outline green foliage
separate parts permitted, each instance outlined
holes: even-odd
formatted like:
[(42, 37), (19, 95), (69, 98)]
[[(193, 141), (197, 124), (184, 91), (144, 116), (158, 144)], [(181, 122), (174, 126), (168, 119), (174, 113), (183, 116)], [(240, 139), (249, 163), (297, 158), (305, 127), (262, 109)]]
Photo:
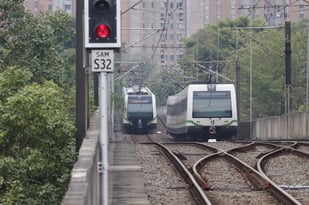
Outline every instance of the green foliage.
[(75, 81), (74, 77), (75, 59), (75, 30), (74, 19), (64, 12), (59, 12), (40, 15), (36, 17), (26, 12), (23, 6), (23, 1), (15, 0), (2, 0), (0, 6), (0, 132), (0, 204), (8, 205), (29, 204), (59, 204), (66, 190), (69, 181), (71, 169), (75, 160), (74, 142), (75, 128), (73, 121), (75, 91), (74, 90)]
[(184, 82), (184, 76), (176, 73), (172, 73), (162, 71), (162, 73), (161, 73), (163, 76), (160, 82), (152, 83), (148, 84), (148, 86), (156, 96), (157, 104), (157, 106), (161, 106), (166, 105), (167, 100), (168, 96), (173, 95), (180, 91), (181, 90), (185, 87), (186, 87), (187, 83)]
[[(266, 29), (261, 31), (251, 31), (251, 45), (250, 42), (250, 31), (244, 31), (239, 35), (242, 37), (243, 44), (238, 53), (241, 67), (241, 107), (242, 119), (249, 120), (250, 104), (250, 92), (252, 96), (252, 110), (253, 118), (259, 118), (267, 116), (271, 116), (280, 115), (282, 112), (284, 104), (283, 97), (284, 92), (283, 88), (284, 78), (284, 34), (282, 29), (277, 30), (275, 29)], [(252, 86), (250, 91), (250, 75), (252, 75)]]
[(0, 76), (0, 102), (5, 100), (10, 96), (14, 95), (17, 91), (24, 87), (24, 86), (30, 82), (30, 77), (31, 79), (32, 75), (30, 72), (21, 70), (22, 69), (18, 69), (15, 67), (8, 67)]
[(52, 160), (50, 158), (47, 154), (37, 150), (29, 149), (25, 156), (16, 158), (8, 157), (0, 157), (0, 167), (1, 177), (5, 179), (1, 185), (0, 183), (0, 204), (18, 204), (22, 205), (27, 204), (59, 204), (62, 198), (63, 192), (65, 191), (68, 181), (71, 166), (65, 167), (69, 158), (65, 159), (59, 154), (55, 153), (55, 157), (60, 157), (58, 161)]
[[(222, 75), (226, 76), (236, 84), (236, 56), (238, 56), (240, 65), (241, 113), (241, 121), (249, 120), (250, 108), (252, 102), (252, 111), (253, 119), (269, 116), (284, 114), (285, 95), (285, 45), (284, 28), (270, 28), (264, 29), (263, 21), (257, 20), (250, 22), (249, 18), (243, 17), (231, 20), (225, 20), (201, 29), (190, 37), (183, 39), (184, 44), (186, 48), (186, 55), (179, 62), (186, 75), (193, 77), (197, 76), (196, 72), (197, 68), (201, 71), (207, 72), (209, 68), (216, 70)], [(291, 34), (292, 40), (292, 84), (291, 105), (292, 110), (297, 111), (305, 102), (306, 77), (308, 26), (308, 21), (292, 24)], [(219, 83), (231, 83), (231, 82), (219, 77)], [(250, 25), (252, 27), (260, 27), (262, 28), (249, 30)], [(250, 89), (250, 75), (252, 78), (252, 86)], [(207, 68), (203, 70), (197, 63)], [(199, 75), (200, 80), (206, 76)], [(250, 103), (250, 92), (252, 97)], [(246, 30), (241, 28), (246, 26)]]
[(124, 111), (124, 101), (122, 95), (122, 87), (120, 81), (117, 81), (116, 80), (114, 88), (115, 86), (115, 92), (114, 92), (112, 97), (115, 108), (115, 110), (117, 110), (121, 115)]
[[(51, 82), (47, 82), (42, 85), (32, 84), (33, 85), (28, 85), (12, 96), (7, 99), (7, 102), (3, 103), (2, 108), (3, 112), (1, 112), (0, 121), (9, 138), (5, 140), (4, 147), (13, 147), (11, 154), (12, 156), (16, 150), (16, 149), (21, 150), (25, 149), (30, 144), (32, 148), (40, 148), (44, 144), (48, 144), (49, 148), (56, 146), (60, 149), (62, 147), (67, 135), (72, 136), (72, 125), (64, 123), (69, 120), (66, 114), (65, 101), (64, 103), (65, 98), (61, 92), (60, 88)], [(52, 135), (52, 140), (48, 137)]]
[(15, 26), (6, 30), (11, 35), (6, 35), (2, 40), (5, 42), (3, 48), (2, 48), (4, 52), (0, 53), (0, 56), (2, 60), (2, 66), (0, 70), (13, 65), (27, 70), (33, 74), (32, 81), (38, 82), (40, 83), (46, 80), (52, 80), (59, 84), (73, 78), (71, 77), (68, 79), (67, 75), (62, 74), (69, 72), (74, 77), (72, 59), (74, 59), (71, 53), (65, 52), (65, 49), (74, 47), (73, 43), (74, 29), (73, 19), (63, 12), (59, 12), (47, 14), (36, 17), (26, 13), (24, 14), (23, 18), (15, 19)]
[[(0, 200), (0, 204), (57, 204), (61, 200), (69, 179), (71, 168), (75, 159), (74, 146), (74, 139), (75, 127), (67, 112), (66, 98), (62, 89), (54, 83), (47, 81), (43, 84), (29, 84), (17, 90), (0, 103), (0, 191), (1, 195)], [(22, 71), (18, 69), (9, 69), (0, 75), (0, 80), (5, 76), (13, 76), (12, 73), (21, 73)], [(8, 71), (13, 72), (8, 75)], [(11, 87), (18, 87), (14, 85)]]

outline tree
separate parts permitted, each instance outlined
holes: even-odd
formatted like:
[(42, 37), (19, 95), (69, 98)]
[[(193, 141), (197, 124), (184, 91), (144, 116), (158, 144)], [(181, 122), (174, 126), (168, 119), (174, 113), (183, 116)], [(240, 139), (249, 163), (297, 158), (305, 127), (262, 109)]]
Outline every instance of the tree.
[(45, 14), (34, 16), (28, 13), (23, 12), (22, 18), (17, 18), (13, 20), (14, 27), (9, 27), (4, 29), (6, 35), (0, 40), (4, 42), (2, 49), (2, 61), (0, 71), (9, 66), (16, 66), (28, 70), (33, 74), (32, 81), (38, 82), (40, 83), (46, 80), (52, 80), (59, 84), (69, 81), (71, 84), (74, 74), (73, 70), (74, 66), (73, 60), (75, 56), (70, 52), (64, 52), (70, 48), (74, 48), (74, 27), (73, 18), (64, 12), (59, 11), (55, 13)]
[[(252, 109), (253, 119), (269, 116), (279, 115), (284, 113), (285, 96), (285, 61), (285, 48), (284, 29), (280, 28), (276, 29), (265, 28), (256, 29), (256, 27), (264, 27), (265, 25), (259, 20), (253, 20), (249, 26), (249, 18), (242, 17), (232, 20), (225, 20), (201, 29), (196, 33), (189, 37), (183, 40), (186, 50), (186, 54), (184, 58), (179, 61), (184, 70), (193, 70), (198, 68), (202, 71), (202, 67), (196, 67), (197, 62), (204, 67), (216, 70), (221, 74), (231, 79), (233, 83), (236, 83), (236, 53), (239, 59), (241, 70), (240, 80), (241, 88), (241, 120), (249, 120), (250, 108), (250, 100), (252, 103)], [(307, 45), (306, 40), (308, 34), (307, 21), (292, 24), (292, 100), (291, 98), (292, 111), (296, 111), (305, 103), (306, 65), (306, 61)], [(232, 82), (219, 78), (219, 83), (230, 83)], [(252, 86), (250, 89), (250, 74), (252, 68)], [(251, 31), (247, 28), (254, 27)], [(250, 91), (252, 95), (252, 100), (250, 97)], [(241, 28), (246, 26), (246, 30)], [(205, 78), (205, 76), (198, 76)]]
[(71, 169), (75, 160), (74, 143), (75, 128), (72, 116), (74, 93), (74, 62), (75, 57), (74, 46), (75, 41), (74, 20), (64, 12), (58, 12), (33, 16), (24, 9), (22, 0), (2, 0), (0, 6), (0, 131), (0, 204), (59, 204), (68, 185)]
[[(54, 204), (59, 203), (66, 188), (75, 157), (74, 149), (74, 137), (75, 129), (74, 124), (67, 111), (66, 98), (62, 89), (54, 83), (47, 81), (41, 85), (37, 84), (28, 84), (12, 93), (5, 98), (1, 99), (0, 108), (0, 187), (1, 199), (0, 204)], [(8, 72), (22, 73), (31, 76), (27, 71), (23, 71), (19, 69), (7, 69), (4, 73), (0, 75), (0, 79), (5, 79), (12, 82), (13, 79), (7, 79), (8, 76), (16, 77)], [(17, 82), (18, 85), (14, 85), (11, 87), (20, 87), (21, 82)], [(5, 86), (6, 82), (0, 80)], [(6, 89), (11, 89), (8, 85)], [(26, 82), (27, 78), (23, 80)]]

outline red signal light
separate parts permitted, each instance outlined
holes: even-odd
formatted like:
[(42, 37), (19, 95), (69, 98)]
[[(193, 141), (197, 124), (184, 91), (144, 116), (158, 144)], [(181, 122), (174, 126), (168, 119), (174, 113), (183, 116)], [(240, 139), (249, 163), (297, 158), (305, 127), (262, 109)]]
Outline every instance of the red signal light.
[(97, 37), (101, 39), (104, 39), (109, 37), (111, 33), (111, 31), (108, 25), (104, 24), (99, 24), (96, 28), (95, 32)]

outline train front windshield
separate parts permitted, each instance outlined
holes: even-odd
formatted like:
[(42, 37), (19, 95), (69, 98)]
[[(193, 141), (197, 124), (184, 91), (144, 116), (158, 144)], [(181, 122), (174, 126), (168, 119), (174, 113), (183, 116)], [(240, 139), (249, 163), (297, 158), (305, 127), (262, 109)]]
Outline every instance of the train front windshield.
[(152, 117), (153, 108), (152, 105), (152, 97), (150, 96), (129, 96), (128, 99), (128, 107), (127, 109), (128, 115), (132, 117), (138, 115), (141, 117)]
[(193, 118), (228, 118), (232, 117), (231, 95), (230, 91), (194, 91), (193, 94)]

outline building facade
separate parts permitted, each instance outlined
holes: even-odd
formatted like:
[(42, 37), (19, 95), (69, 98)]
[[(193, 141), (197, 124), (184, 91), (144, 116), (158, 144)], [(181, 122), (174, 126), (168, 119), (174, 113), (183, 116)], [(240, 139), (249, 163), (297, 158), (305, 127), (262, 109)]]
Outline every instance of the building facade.
[(32, 13), (32, 14), (36, 15), (41, 13), (52, 12), (59, 10), (63, 10), (67, 12), (72, 15), (75, 15), (76, 7), (76, 1), (72, 0), (25, 0), (24, 3), (25, 9)]
[[(148, 61), (155, 67), (163, 69), (174, 68), (178, 67), (177, 61), (184, 55), (184, 51), (181, 39), (195, 33), (201, 28), (225, 19), (234, 19), (240, 16), (247, 16), (254, 19), (259, 18), (263, 19), (268, 26), (282, 26), (286, 20), (294, 22), (309, 18), (309, 1), (305, 0), (292, 1), (288, 0), (121, 0), (122, 40), (122, 44), (121, 61), (134, 64), (143, 61)], [(72, 0), (25, 0), (24, 4), (27, 9), (35, 14), (42, 12), (52, 12), (61, 9), (75, 16), (76, 1)]]
[(205, 25), (216, 23), (218, 21), (226, 19), (234, 19), (240, 16), (246, 16), (251, 17), (254, 19), (259, 18), (263, 19), (268, 26), (280, 26), (285, 24), (283, 23), (287, 20), (294, 22), (300, 21), (309, 18), (309, 1), (299, 0), (300, 1), (278, 0), (211, 0), (188, 0), (188, 14), (187, 19), (188, 21), (187, 34), (190, 35), (194, 33)]
[(150, 61), (154, 67), (167, 68), (177, 66), (177, 60), (184, 55), (184, 50), (181, 41), (183, 37), (187, 36), (186, 31), (186, 11), (187, 13), (186, 4), (186, 0), (169, 0), (165, 1), (147, 0), (141, 1), (137, 5), (135, 0), (121, 0), (122, 14), (122, 39), (123, 43), (122, 56), (122, 60), (133, 61)]

